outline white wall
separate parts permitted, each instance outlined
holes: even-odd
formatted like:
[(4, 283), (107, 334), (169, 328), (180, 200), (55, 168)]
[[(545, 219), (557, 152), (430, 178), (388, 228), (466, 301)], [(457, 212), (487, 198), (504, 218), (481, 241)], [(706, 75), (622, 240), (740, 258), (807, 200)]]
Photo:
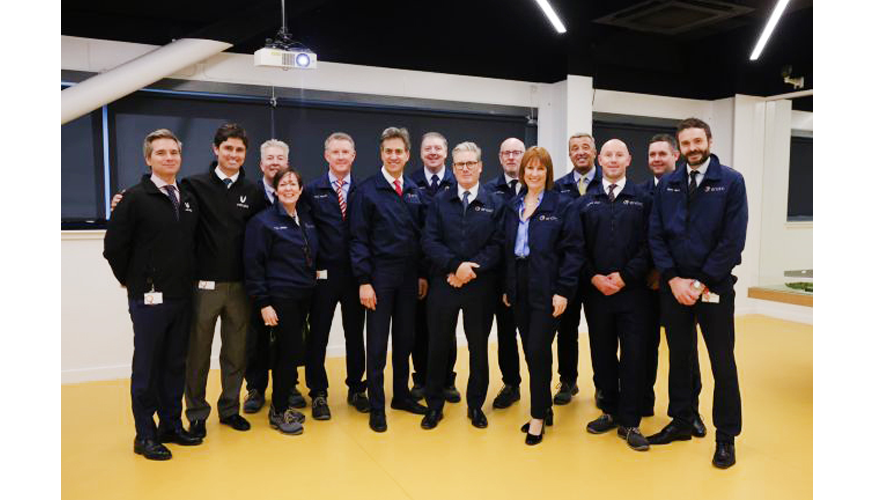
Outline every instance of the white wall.
[[(746, 299), (746, 287), (757, 281), (760, 271), (760, 253), (786, 252), (788, 238), (769, 239), (767, 250), (760, 240), (761, 233), (774, 222), (774, 206), (766, 210), (761, 190), (766, 156), (764, 106), (760, 99), (743, 96), (715, 101), (684, 99), (592, 89), (592, 78), (573, 76), (555, 85), (320, 62), (316, 71), (284, 71), (253, 67), (251, 56), (236, 54), (220, 54), (168, 77), (174, 78), (287, 87), (537, 108), (539, 116), (538, 142), (553, 153), (558, 175), (567, 169), (566, 138), (573, 131), (591, 131), (593, 112), (672, 119), (698, 116), (712, 124), (715, 142), (714, 152), (725, 162), (740, 170), (747, 180), (751, 220), (743, 264), (736, 271), (740, 278), (737, 308), (739, 314), (756, 312), (810, 322), (810, 310)], [(132, 333), (124, 291), (118, 286), (101, 254), (103, 231), (86, 232), (62, 232), (62, 381), (66, 383), (129, 376), (132, 348)], [(96, 72), (104, 71), (155, 48), (145, 45), (62, 36), (62, 69)], [(337, 320), (329, 338), (328, 355), (343, 355), (343, 338)], [(798, 130), (811, 125), (810, 114), (792, 113), (792, 127)], [(789, 167), (778, 164), (770, 174), (778, 175)], [(215, 363), (219, 345), (218, 335), (212, 351)], [(798, 249), (811, 255), (811, 239), (806, 246)], [(775, 122), (774, 127), (789, 125)]]

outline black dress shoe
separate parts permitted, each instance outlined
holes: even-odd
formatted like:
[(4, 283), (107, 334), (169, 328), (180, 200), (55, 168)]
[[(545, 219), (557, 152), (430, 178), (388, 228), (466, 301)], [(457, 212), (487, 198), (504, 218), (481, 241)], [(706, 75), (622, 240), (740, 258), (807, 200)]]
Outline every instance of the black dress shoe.
[(546, 432), (546, 426), (542, 426), (541, 434), (535, 435), (528, 432), (529, 428), (529, 422), (523, 425), (522, 429), (526, 434), (525, 443), (530, 446), (539, 444), (542, 440), (544, 435)]
[(692, 436), (692, 430), (674, 421), (672, 421), (658, 433), (647, 437), (648, 442), (653, 445), (660, 445), (670, 443), (674, 441), (685, 440), (690, 440)]
[(734, 443), (724, 442), (718, 441), (716, 445), (716, 450), (712, 462), (713, 465), (718, 468), (725, 469), (733, 466), (736, 462)]
[(370, 404), (367, 397), (364, 392), (350, 392), (347, 399), (348, 403), (356, 408), (356, 410), (362, 413), (368, 413), (370, 410)]
[(190, 422), (189, 433), (192, 437), (201, 438), (201, 439), (205, 438), (206, 434), (205, 419), (196, 419)]
[(483, 411), (479, 408), (468, 408), (468, 417), (471, 421), (473, 426), (477, 428), (486, 428), (488, 425), (488, 421), (486, 416)]
[(236, 430), (241, 431), (248, 431), (251, 427), (248, 421), (237, 413), (228, 417), (220, 418), (220, 423), (231, 427)]
[(134, 452), (150, 460), (168, 460), (172, 458), (172, 455), (169, 449), (157, 441), (151, 438), (143, 439), (136, 438), (134, 442)]
[(693, 422), (692, 431), (692, 435), (698, 438), (706, 437), (707, 429), (700, 415), (697, 413)]
[(182, 427), (170, 430), (159, 430), (158, 437), (158, 441), (161, 443), (172, 443), (184, 446), (193, 446), (202, 444), (203, 440), (201, 437), (197, 437), (184, 430)]
[(519, 386), (512, 386), (504, 385), (492, 403), (493, 408), (502, 409), (507, 408), (515, 402), (520, 400), (520, 391)]
[(425, 415), (428, 411), (427, 407), (411, 399), (407, 399), (405, 400), (401, 400), (399, 401), (393, 400), (390, 405), (391, 408), (397, 410), (406, 411), (414, 414)]
[(565, 405), (569, 403), (574, 395), (576, 395), (579, 391), (579, 387), (575, 384), (570, 384), (563, 382), (559, 385), (559, 390), (554, 397), (553, 402), (558, 405)]
[(450, 403), (457, 403), (461, 401), (461, 397), (459, 391), (454, 385), (450, 385), (443, 389), (443, 396), (445, 400)]
[(421, 427), (424, 429), (434, 429), (443, 418), (443, 413), (433, 410), (429, 410), (421, 422)]
[(369, 417), (369, 426), (373, 431), (381, 433), (387, 431), (387, 425), (386, 420), (385, 413), (378, 411), (371, 410)]
[(306, 401), (303, 396), (298, 390), (297, 387), (293, 387), (289, 396), (288, 401), (289, 406), (296, 408), (306, 408)]
[(411, 397), (416, 401), (422, 400), (425, 396), (425, 388), (423, 385), (415, 383), (410, 391)]

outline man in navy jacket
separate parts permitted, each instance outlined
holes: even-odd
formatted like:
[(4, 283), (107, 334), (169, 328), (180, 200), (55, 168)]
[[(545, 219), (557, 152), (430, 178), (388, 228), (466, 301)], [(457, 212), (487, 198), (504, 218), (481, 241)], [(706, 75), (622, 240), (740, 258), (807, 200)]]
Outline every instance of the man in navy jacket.
[[(570, 297), (567, 309), (560, 319), (557, 335), (558, 372), (560, 376), (560, 386), (554, 398), (554, 404), (561, 405), (568, 404), (579, 391), (577, 384), (579, 351), (578, 341), (581, 315), (582, 286), (574, 297)], [(593, 136), (587, 133), (578, 132), (570, 136), (568, 144), (568, 153), (573, 165), (572, 171), (557, 180), (554, 185), (554, 189), (564, 196), (576, 199), (588, 193), (596, 192), (601, 188), (602, 172), (595, 163), (598, 152)], [(599, 393), (597, 393), (597, 403), (600, 404)], [(597, 391), (602, 389), (595, 383)]]
[[(202, 439), (190, 435), (182, 426), (181, 418), (186, 356), (191, 317), (191, 289), (194, 267), (194, 240), (198, 219), (198, 204), (192, 196), (177, 189), (176, 176), (181, 166), (181, 144), (170, 130), (160, 129), (149, 134), (144, 141), (144, 157), (152, 172), (137, 185), (128, 190), (113, 212), (105, 234), (104, 255), (119, 283), (127, 289), (129, 309), (134, 331), (134, 351), (131, 380), (131, 400), (136, 432), (134, 452), (152, 460), (168, 460), (172, 453), (162, 443), (172, 442), (182, 445), (198, 445)], [(156, 428), (153, 418), (157, 411), (160, 425)]]
[[(603, 393), (602, 415), (587, 425), (587, 432), (601, 434), (619, 426), (618, 432), (634, 450), (641, 451), (650, 447), (638, 428), (641, 418), (640, 403), (645, 381), (644, 358), (648, 309), (642, 306), (646, 299), (646, 279), (650, 266), (647, 232), (651, 202), (649, 194), (626, 179), (626, 171), (632, 160), (626, 144), (615, 138), (603, 144), (599, 159), (603, 172), (603, 181), (597, 189), (588, 193), (577, 202), (580, 213), (584, 237), (584, 259), (581, 284), (592, 352), (594, 378)], [(617, 361), (618, 340), (622, 357)]]
[(453, 149), (453, 168), (459, 183), (457, 188), (440, 192), (430, 206), (423, 237), (423, 249), (430, 262), (430, 292), (428, 297), (429, 341), (429, 356), (426, 393), (429, 411), (420, 424), (425, 429), (434, 428), (443, 417), (446, 366), (456, 359), (451, 354), (456, 344), (455, 332), (459, 310), (463, 311), (464, 328), (467, 339), (470, 359), (470, 371), (466, 394), (468, 417), (476, 428), (485, 428), (489, 422), (481, 409), (486, 397), (489, 377), (488, 358), (488, 339), (494, 301), (495, 281), (499, 273), (503, 238), (502, 227), (505, 204), (500, 194), (483, 190), (479, 182), (482, 166), (480, 149), (474, 142), (463, 142)]
[(386, 362), (390, 321), (392, 326), (393, 398), (391, 408), (425, 415), (427, 408), (417, 403), (410, 394), (408, 385), (410, 358), (413, 342), (413, 327), (417, 297), (425, 297), (427, 293), (427, 282), (420, 274), (419, 262), (421, 257), (420, 237), (426, 208), (420, 190), (403, 171), (410, 157), (410, 139), (406, 129), (391, 127), (381, 133), (380, 152), (383, 165), (380, 172), (362, 182), (352, 200), (350, 253), (353, 273), (359, 285), (359, 297), (363, 306), (368, 309), (366, 321), (367, 349), (367, 380), (370, 409), (369, 426), (376, 432), (386, 432), (384, 381), (383, 373)]
[[(659, 289), (659, 273), (654, 267), (648, 276), (648, 300), (650, 311), (645, 355), (646, 373), (646, 387), (643, 393), (642, 404), (642, 416), (653, 416), (655, 403), (655, 386), (658, 368), (659, 348), (661, 337), (661, 319)], [(653, 176), (640, 185), (652, 198), (660, 180), (675, 171), (679, 154), (676, 141), (670, 134), (657, 134), (650, 139), (648, 147), (648, 166)], [(707, 430), (698, 412), (698, 401), (701, 390), (701, 380), (697, 347), (694, 343), (691, 361), (691, 371), (694, 394), (693, 403), (695, 414), (693, 425), (693, 435), (697, 437), (705, 437)]]
[[(448, 149), (447, 140), (442, 134), (433, 131), (423, 134), (420, 150), (423, 168), (414, 170), (409, 177), (420, 187), (427, 205), (431, 206), (433, 199), (440, 193), (455, 187), (456, 181), (452, 171), (445, 166)], [(415, 338), (412, 356), (414, 370), (412, 377), (414, 383), (411, 393), (416, 400), (423, 398), (428, 369), (429, 349), (428, 345), (430, 338), (428, 331), (427, 310), (427, 301), (423, 299), (417, 302)], [(455, 403), (460, 401), (460, 395), (454, 384), (455, 376), (454, 368), (456, 357), (456, 346), (452, 345), (450, 354), (451, 358), (446, 370), (444, 395), (447, 401)]]
[(730, 272), (740, 263), (746, 235), (748, 214), (745, 184), (740, 173), (722, 164), (710, 151), (712, 144), (711, 130), (707, 123), (694, 117), (679, 122), (677, 135), (679, 146), (687, 164), (661, 181), (655, 195), (650, 224), (650, 245), (655, 266), (661, 274), (661, 303), (669, 347), (669, 415), (673, 419), (663, 430), (648, 439), (651, 444), (666, 444), (676, 440), (690, 440), (694, 415), (693, 390), (690, 380), (692, 346), (696, 341), (693, 326), (696, 321), (700, 325), (708, 351), (715, 383), (713, 413), (717, 444), (712, 463), (719, 468), (730, 468), (735, 462), (734, 438), (741, 432), (741, 401), (734, 352), (735, 333), (734, 322), (735, 277)]
[(330, 411), (327, 403), (328, 378), (325, 368), (326, 349), (336, 306), (340, 302), (345, 344), (347, 402), (361, 412), (368, 412), (370, 408), (366, 395), (364, 333), (365, 310), (359, 300), (357, 283), (352, 271), (350, 256), (350, 216), (352, 209), (350, 202), (358, 187), (358, 181), (351, 172), (356, 155), (355, 144), (352, 137), (342, 132), (334, 132), (326, 138), (324, 157), (328, 164), (328, 171), (307, 184), (302, 195), (309, 208), (319, 234), (319, 253), (317, 259), (317, 279), (310, 315), (310, 333), (307, 342), (306, 378), (313, 404), (313, 417), (318, 420), (330, 419)]
[[(521, 379), (520, 372), (519, 351), (516, 339), (517, 331), (512, 310), (501, 299), (503, 292), (503, 277), (499, 277), (496, 284), (495, 315), (498, 349), (498, 362), (502, 377), (503, 386), (493, 401), (493, 407), (499, 409), (507, 408), (520, 399), (520, 387)], [(520, 162), (525, 151), (525, 144), (517, 138), (508, 138), (500, 144), (499, 159), (503, 172), (483, 186), (486, 191), (498, 193), (505, 204), (520, 192), (521, 186), (518, 178)], [(502, 263), (500, 274), (504, 274), (504, 267)]]

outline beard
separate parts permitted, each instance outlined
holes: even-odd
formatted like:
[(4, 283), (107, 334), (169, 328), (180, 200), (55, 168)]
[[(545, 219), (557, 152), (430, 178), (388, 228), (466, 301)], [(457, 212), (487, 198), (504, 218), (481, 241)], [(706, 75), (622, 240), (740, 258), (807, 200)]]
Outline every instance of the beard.
[[(703, 164), (709, 159), (710, 155), (710, 150), (706, 149), (704, 150), (693, 150), (687, 153), (686, 157), (688, 164), (692, 167), (696, 167)], [(689, 157), (694, 154), (699, 154), (701, 155), (699, 160), (695, 162), (691, 161)]]

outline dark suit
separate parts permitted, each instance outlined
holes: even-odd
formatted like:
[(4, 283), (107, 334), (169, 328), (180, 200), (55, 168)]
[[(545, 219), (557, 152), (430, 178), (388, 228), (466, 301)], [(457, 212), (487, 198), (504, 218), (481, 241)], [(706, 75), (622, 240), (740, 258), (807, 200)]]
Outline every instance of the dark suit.
[(356, 393), (363, 392), (367, 388), (364, 380), (365, 366), (364, 333), (365, 309), (360, 302), (357, 283), (352, 272), (349, 249), (350, 243), (350, 223), (351, 201), (358, 187), (358, 180), (350, 174), (345, 180), (348, 184), (346, 218), (342, 217), (337, 193), (327, 173), (308, 183), (302, 196), (309, 207), (319, 235), (319, 254), (317, 258), (317, 269), (327, 271), (327, 279), (317, 279), (310, 315), (310, 334), (307, 339), (306, 377), (311, 396), (318, 394), (327, 395), (328, 379), (325, 367), (326, 350), (331, 326), (337, 304), (341, 304), (341, 317), (345, 338), (346, 384), (350, 392)]
[[(138, 439), (157, 439), (157, 431), (153, 418), (157, 411), (162, 431), (181, 429), (182, 398), (185, 379), (185, 364), (192, 311), (191, 295), (194, 266), (194, 240), (199, 214), (197, 202), (189, 193), (181, 191), (178, 215), (168, 195), (158, 189), (147, 175), (139, 184), (127, 190), (110, 218), (104, 240), (104, 255), (119, 283), (127, 288), (129, 310), (134, 330), (131, 384), (131, 403)], [(163, 303), (151, 305), (146, 303), (144, 294), (151, 291), (163, 293)]]
[[(659, 288), (647, 290), (647, 303), (650, 309), (646, 334), (647, 343), (645, 347), (644, 361), (645, 365), (645, 388), (642, 399), (642, 416), (650, 416), (654, 414), (655, 398), (655, 386), (658, 369), (659, 347), (661, 339), (661, 326), (660, 297)], [(698, 358), (697, 345), (694, 344), (691, 362), (691, 370), (693, 389), (693, 409), (698, 414), (699, 395), (701, 391), (701, 378)], [(652, 176), (646, 181), (638, 186), (650, 194), (651, 198), (655, 195), (656, 187)], [(658, 272), (654, 269), (653, 271), (656, 275), (658, 281)]]
[[(689, 180), (685, 164), (661, 181), (656, 191), (650, 223), (650, 245), (654, 263), (662, 278), (661, 305), (669, 347), (670, 362), (669, 377), (669, 414), (680, 426), (692, 426), (694, 415), (691, 368), (692, 348), (696, 341), (694, 325), (699, 323), (707, 348), (715, 381), (713, 413), (717, 441), (732, 441), (742, 431), (741, 401), (734, 352), (734, 284), (736, 279), (730, 272), (740, 263), (746, 235), (748, 215), (745, 183), (740, 173), (720, 163), (716, 155), (712, 154), (704, 178), (699, 179), (696, 190), (688, 194)], [(699, 300), (692, 306), (681, 305), (672, 294), (668, 282), (675, 277), (696, 279), (711, 291), (719, 295), (719, 303), (707, 303)]]
[(524, 190), (507, 204), (504, 221), (505, 242), (504, 249), (506, 276), (506, 292), (513, 309), (515, 320), (523, 341), (524, 351), (529, 368), (532, 406), (531, 414), (533, 418), (544, 419), (551, 409), (550, 385), (552, 373), (552, 341), (559, 319), (552, 316), (552, 295), (559, 295), (568, 299), (575, 296), (582, 259), (580, 218), (574, 209), (572, 200), (554, 191), (545, 191), (539, 205), (530, 217), (528, 229), (528, 245), (530, 252), (526, 258), (517, 258), (515, 247), (520, 221), (519, 208), (526, 194)]
[[(428, 299), (417, 300), (414, 342), (412, 357), (414, 371), (412, 377), (415, 385), (425, 386), (428, 375), (429, 345), (430, 336), (428, 332), (429, 325), (427, 307)], [(420, 168), (413, 171), (409, 177), (420, 189), (426, 205), (430, 207), (435, 197), (442, 192), (453, 190), (457, 183), (450, 167), (445, 167), (444, 178), (435, 186), (430, 178), (426, 178), (425, 168)], [(454, 368), (457, 355), (457, 347), (455, 343), (451, 346), (444, 381), (445, 387), (452, 386), (455, 380)]]
[(393, 399), (404, 400), (410, 399), (408, 383), (410, 356), (413, 344), (413, 326), (415, 315), (418, 280), (423, 270), (420, 266), (421, 252), (420, 239), (425, 213), (425, 206), (419, 189), (408, 177), (404, 177), (402, 195), (398, 195), (392, 185), (379, 172), (361, 183), (352, 201), (350, 227), (351, 231), (350, 252), (353, 273), (359, 285), (370, 284), (376, 293), (377, 302), (375, 311), (368, 311), (366, 319), (367, 353), (367, 376), (368, 396), (372, 411), (382, 413), (385, 409), (384, 380), (383, 373), (386, 362), (390, 323), (392, 328)]
[[(470, 409), (480, 409), (485, 399), (489, 381), (488, 356), (488, 338), (492, 315), (493, 296), (500, 263), (503, 240), (502, 226), (504, 211), (504, 202), (499, 194), (485, 191), (480, 185), (476, 198), (470, 199), (466, 210), (455, 188), (438, 193), (430, 207), (423, 237), (423, 249), (431, 264), (431, 288), (428, 299), (429, 325), (429, 371), (427, 375), (427, 397), (429, 409), (440, 412), (444, 405), (445, 367), (451, 360), (450, 353), (456, 342), (455, 332), (459, 310), (463, 311), (464, 328), (468, 343), (470, 362), (470, 373), (465, 398)], [(447, 276), (454, 273), (463, 262), (473, 262), (481, 266), (475, 270), (476, 278), (456, 289), (447, 283)]]
[[(504, 304), (501, 298), (504, 291), (503, 287), (505, 266), (502, 253), (502, 262), (496, 284), (495, 294), (496, 298), (494, 306), (498, 347), (498, 362), (504, 384), (511, 387), (518, 387), (521, 382), (519, 356), (516, 337), (517, 333), (516, 326), (514, 321), (512, 309)], [(503, 173), (486, 183), (483, 187), (486, 191), (494, 192), (500, 195), (505, 204), (517, 195), (515, 188), (508, 184)], [(489, 326), (491, 331), (491, 318)]]
[[(557, 335), (557, 346), (558, 372), (560, 376), (560, 381), (573, 387), (577, 383), (579, 358), (579, 347), (578, 342), (580, 334), (581, 307), (583, 300), (582, 289), (579, 288), (577, 294), (569, 299), (567, 310), (560, 319)], [(574, 171), (572, 170), (555, 182), (553, 189), (562, 195), (574, 200), (580, 197), (578, 186), (574, 179)], [(596, 164), (594, 178), (587, 186), (585, 194), (597, 192), (601, 185), (602, 180), (601, 169)], [(590, 338), (590, 350), (591, 354), (593, 345)], [(594, 379), (595, 388), (601, 389)]]

